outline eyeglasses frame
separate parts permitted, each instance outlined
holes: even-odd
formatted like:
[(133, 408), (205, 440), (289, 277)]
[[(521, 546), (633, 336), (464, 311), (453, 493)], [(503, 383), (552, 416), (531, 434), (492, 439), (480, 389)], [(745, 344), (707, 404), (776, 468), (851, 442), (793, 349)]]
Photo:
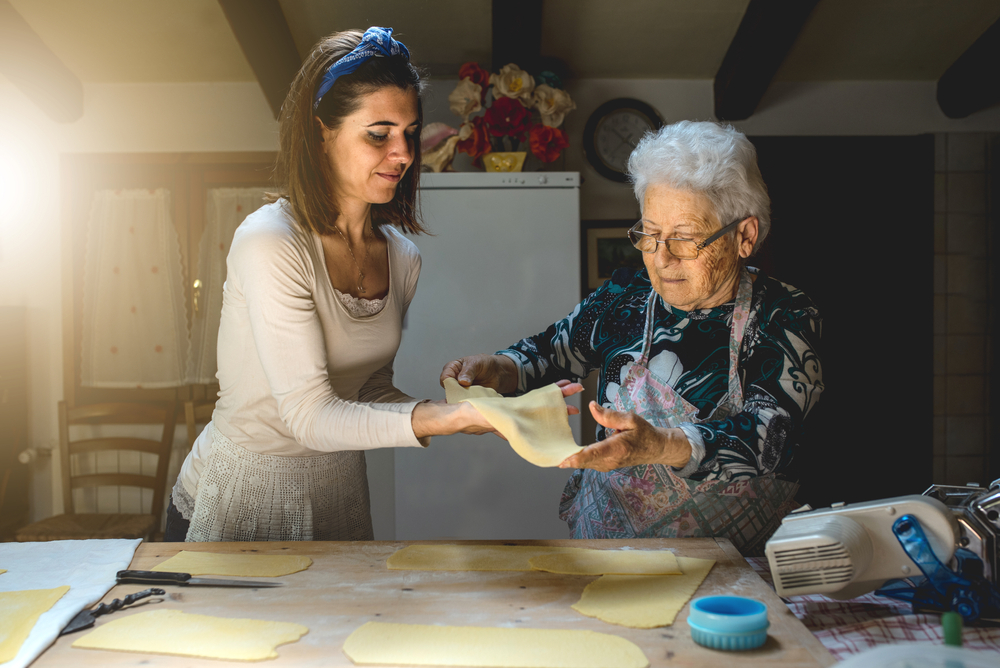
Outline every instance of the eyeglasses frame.
[[(697, 259), (703, 249), (729, 232), (738, 224), (750, 218), (750, 216), (746, 216), (731, 222), (699, 244), (695, 245), (696, 253), (694, 257), (688, 258), (677, 258), (681, 260), (693, 260)], [(655, 254), (659, 249), (659, 244), (663, 244), (666, 249), (668, 241), (681, 241), (693, 243), (693, 239), (673, 238), (667, 238), (662, 240), (656, 239), (651, 235), (636, 230), (637, 226), (641, 225), (643, 221), (639, 220), (627, 231), (626, 235), (635, 248), (636, 245), (632, 238), (632, 234), (652, 238), (657, 245), (657, 248), (651, 251), (643, 251), (636, 246), (636, 249), (643, 253), (650, 254)]]

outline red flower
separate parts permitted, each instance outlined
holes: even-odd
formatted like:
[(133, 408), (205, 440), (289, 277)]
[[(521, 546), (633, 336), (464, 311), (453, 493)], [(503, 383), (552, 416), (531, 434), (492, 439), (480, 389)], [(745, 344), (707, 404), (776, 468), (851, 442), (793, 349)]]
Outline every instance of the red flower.
[(519, 141), (524, 141), (526, 133), (529, 129), (530, 113), (519, 100), (507, 97), (502, 97), (495, 100), (487, 110), (484, 116), (489, 127), (490, 134), (497, 137), (510, 136)]
[(472, 132), (469, 138), (457, 142), (457, 150), (469, 154), (475, 161), (492, 150), (484, 117), (478, 116), (471, 119), (472, 125)]
[(554, 161), (569, 144), (567, 134), (561, 129), (538, 124), (530, 129), (530, 144), (531, 152), (540, 160), (547, 163)]
[(465, 78), (469, 78), (473, 83), (481, 86), (481, 102), (485, 100), (487, 90), (490, 84), (490, 73), (475, 62), (467, 62), (460, 67), (459, 72), (459, 80)]

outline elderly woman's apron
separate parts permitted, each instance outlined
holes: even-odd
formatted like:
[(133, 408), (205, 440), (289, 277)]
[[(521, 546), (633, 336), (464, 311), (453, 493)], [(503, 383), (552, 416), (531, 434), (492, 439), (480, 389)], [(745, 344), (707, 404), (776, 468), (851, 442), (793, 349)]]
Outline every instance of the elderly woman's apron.
[(364, 453), (359, 451), (338, 451), (307, 457), (288, 457), (253, 452), (232, 442), (209, 423), (213, 447), (199, 479), (197, 495), (186, 541), (360, 540), (373, 540), (373, 534)]
[[(693, 537), (727, 537), (745, 555), (763, 555), (764, 543), (777, 528), (782, 518), (795, 507), (793, 499), (798, 484), (777, 479), (774, 474), (731, 481), (720, 480), (696, 481), (679, 478), (668, 465), (640, 465), (606, 472), (585, 469), (576, 471), (566, 486), (560, 505), (560, 517), (569, 523), (572, 538)], [(615, 410), (635, 413), (659, 428), (675, 427), (684, 422), (695, 423), (722, 419), (742, 411), (743, 395), (739, 375), (739, 355), (751, 307), (752, 283), (749, 273), (743, 269), (732, 317), (728, 393), (712, 414), (703, 420), (698, 418), (698, 410), (647, 367), (654, 330), (654, 307), (658, 294), (652, 289), (649, 296), (641, 357), (631, 367), (614, 400)]]

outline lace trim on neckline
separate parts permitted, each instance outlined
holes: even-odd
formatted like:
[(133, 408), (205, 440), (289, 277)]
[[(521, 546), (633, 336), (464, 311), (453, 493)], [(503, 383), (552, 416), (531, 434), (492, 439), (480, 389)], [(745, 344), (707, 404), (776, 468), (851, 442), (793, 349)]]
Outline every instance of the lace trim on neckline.
[(351, 315), (355, 317), (365, 317), (374, 315), (378, 313), (384, 308), (387, 298), (371, 300), (362, 298), (356, 298), (349, 294), (345, 294), (335, 288), (334, 289), (335, 294)]

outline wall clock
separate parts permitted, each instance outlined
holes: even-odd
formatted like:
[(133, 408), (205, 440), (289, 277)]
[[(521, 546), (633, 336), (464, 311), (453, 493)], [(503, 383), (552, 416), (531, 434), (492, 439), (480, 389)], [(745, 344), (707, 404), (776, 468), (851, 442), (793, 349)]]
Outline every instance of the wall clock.
[(597, 172), (608, 179), (619, 182), (627, 182), (625, 168), (629, 156), (642, 136), (645, 132), (657, 130), (664, 124), (658, 113), (651, 105), (632, 98), (617, 98), (600, 105), (590, 116), (585, 126), (583, 138), (585, 152), (588, 160)]

